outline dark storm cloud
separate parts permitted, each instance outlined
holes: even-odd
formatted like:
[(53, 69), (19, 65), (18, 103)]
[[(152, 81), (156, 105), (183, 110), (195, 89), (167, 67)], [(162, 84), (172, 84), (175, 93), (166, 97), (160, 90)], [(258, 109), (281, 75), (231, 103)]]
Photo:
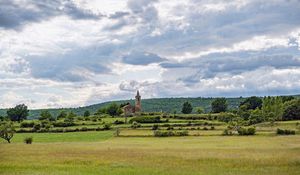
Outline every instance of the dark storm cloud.
[(123, 56), (122, 61), (125, 63), (135, 65), (147, 65), (153, 63), (157, 63), (167, 60), (163, 58), (162, 58), (155, 54), (146, 52), (140, 52), (134, 51), (127, 55)]
[(74, 19), (100, 19), (101, 15), (94, 14), (89, 11), (81, 9), (75, 5), (72, 1), (68, 0), (51, 0), (39, 1), (31, 0), (21, 1), (13, 0), (7, 1), (3, 0), (5, 1), (0, 1), (0, 28), (2, 27), (8, 29), (15, 29), (19, 28), (28, 23), (43, 21), (55, 16), (65, 15), (69, 16)]
[(282, 69), (294, 67), (300, 67), (300, 53), (294, 55), (281, 53), (279, 50), (277, 54), (273, 49), (269, 49), (274, 51), (270, 54), (268, 50), (264, 52), (251, 52), (220, 54), (212, 54), (192, 61), (179, 63), (162, 63), (160, 64), (163, 68), (168, 69), (174, 69), (189, 68), (196, 71), (196, 73), (186, 77), (179, 78), (179, 80), (183, 81), (189, 84), (198, 83), (202, 79), (208, 79), (216, 77), (214, 76), (227, 75), (236, 75), (255, 70), (265, 67), (271, 67), (277, 69)]

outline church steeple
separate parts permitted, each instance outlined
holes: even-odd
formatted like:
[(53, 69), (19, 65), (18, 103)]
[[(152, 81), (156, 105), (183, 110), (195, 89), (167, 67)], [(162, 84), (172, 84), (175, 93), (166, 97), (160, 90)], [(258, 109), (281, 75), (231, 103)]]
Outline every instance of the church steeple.
[(141, 110), (141, 97), (138, 89), (137, 92), (137, 93), (135, 97), (135, 112), (140, 112)]

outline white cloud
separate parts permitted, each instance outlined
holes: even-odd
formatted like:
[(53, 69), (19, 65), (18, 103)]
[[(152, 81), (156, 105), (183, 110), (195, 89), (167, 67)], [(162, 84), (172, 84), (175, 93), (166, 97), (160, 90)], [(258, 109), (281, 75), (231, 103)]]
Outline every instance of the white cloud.
[[(136, 89), (140, 89), (144, 97), (193, 96), (225, 96), (264, 95), (292, 93), (299, 93), (300, 26), (300, 5), (298, 0), (287, 1), (283, 0), (262, 1), (254, 0), (236, 0), (227, 2), (215, 0), (191, 1), (184, 0), (168, 1), (158, 0), (152, 1), (146, 0), (136, 1), (114, 0), (107, 1), (89, 0), (76, 0), (71, 3), (64, 3), (59, 0), (48, 2), (43, 6), (34, 1), (14, 1), (2, 3), (0, 9), (10, 12), (0, 14), (0, 107), (10, 107), (15, 104), (23, 102), (34, 108), (79, 106), (111, 100), (132, 98)], [(22, 6), (15, 4), (10, 2), (22, 2)], [(61, 4), (58, 9), (53, 8), (56, 4)], [(33, 18), (29, 18), (25, 14), (31, 14)]]

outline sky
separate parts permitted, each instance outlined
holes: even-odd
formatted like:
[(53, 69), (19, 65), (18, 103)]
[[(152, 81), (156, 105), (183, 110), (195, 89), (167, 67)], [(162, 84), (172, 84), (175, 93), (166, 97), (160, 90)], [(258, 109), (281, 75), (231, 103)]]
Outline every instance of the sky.
[(12, 107), (17, 104), (24, 103), (31, 109), (42, 108), (73, 107), (89, 105), (112, 100), (133, 99), (137, 89), (141, 92), (142, 98), (181, 97), (228, 97), (300, 94), (300, 0), (232, 0), (228, 1), (212, 0), (95, 0), (0, 0), (0, 108)]

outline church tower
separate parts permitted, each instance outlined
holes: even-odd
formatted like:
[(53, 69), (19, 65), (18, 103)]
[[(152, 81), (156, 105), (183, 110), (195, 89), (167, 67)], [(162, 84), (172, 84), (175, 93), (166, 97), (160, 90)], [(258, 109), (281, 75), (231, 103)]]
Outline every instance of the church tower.
[(141, 104), (141, 97), (138, 90), (137, 93), (135, 97), (135, 112), (141, 112), (142, 109)]

